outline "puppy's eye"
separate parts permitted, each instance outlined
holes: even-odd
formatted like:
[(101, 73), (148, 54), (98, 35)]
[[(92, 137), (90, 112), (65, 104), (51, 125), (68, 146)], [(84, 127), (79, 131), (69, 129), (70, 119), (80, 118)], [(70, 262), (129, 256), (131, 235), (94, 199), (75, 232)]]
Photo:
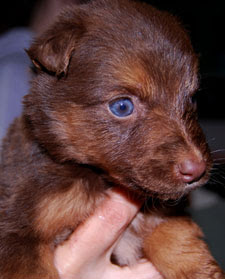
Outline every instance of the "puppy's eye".
[(126, 98), (121, 98), (123, 99), (117, 99), (117, 100), (110, 103), (109, 106), (110, 109), (112, 113), (118, 117), (126, 117), (132, 114), (134, 109), (134, 105), (132, 101), (130, 99)]

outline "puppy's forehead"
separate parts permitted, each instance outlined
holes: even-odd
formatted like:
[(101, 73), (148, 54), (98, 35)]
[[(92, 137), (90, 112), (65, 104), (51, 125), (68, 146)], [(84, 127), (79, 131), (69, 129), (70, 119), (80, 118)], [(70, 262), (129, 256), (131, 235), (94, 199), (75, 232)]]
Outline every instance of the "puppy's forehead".
[(127, 58), (121, 59), (120, 63), (114, 65), (113, 71), (113, 75), (118, 85), (127, 89), (136, 94), (143, 100), (156, 101), (162, 101), (162, 99), (170, 101), (182, 97), (189, 96), (197, 89), (198, 83), (196, 72), (197, 72), (197, 68), (191, 57), (187, 57), (182, 59), (179, 57), (171, 59), (165, 59), (156, 52), (149, 52), (149, 55), (147, 49), (145, 55), (138, 55), (138, 53), (131, 55)]
[(123, 86), (126, 88), (131, 88), (143, 98), (159, 98), (159, 94), (163, 97), (166, 93), (167, 97), (173, 97), (178, 94), (188, 94), (194, 91), (197, 87), (197, 80), (196, 75), (198, 66), (197, 59), (193, 51), (189, 38), (186, 33), (175, 18), (167, 13), (159, 11), (148, 5), (141, 5), (140, 3), (130, 2), (122, 0), (119, 4), (114, 6), (109, 10), (101, 10), (101, 13), (97, 13), (90, 23), (91, 37), (96, 39), (96, 46), (100, 45), (102, 52), (107, 53), (104, 58), (107, 64), (111, 66), (110, 70), (118, 86)]

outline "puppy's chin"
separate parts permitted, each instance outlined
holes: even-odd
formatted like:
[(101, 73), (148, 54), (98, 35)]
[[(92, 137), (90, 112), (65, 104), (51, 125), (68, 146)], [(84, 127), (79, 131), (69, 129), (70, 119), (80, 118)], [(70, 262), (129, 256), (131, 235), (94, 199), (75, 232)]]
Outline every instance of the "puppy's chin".
[(173, 191), (167, 191), (169, 192), (164, 191), (164, 192), (152, 190), (151, 188), (143, 187), (139, 185), (133, 185), (131, 188), (129, 185), (129, 189), (130, 188), (136, 192), (137, 192), (140, 197), (146, 199), (150, 198), (157, 199), (165, 201), (170, 200), (178, 200), (180, 199), (189, 193), (189, 191), (185, 191), (185, 188), (181, 189), (177, 191), (171, 192)]
[[(149, 189), (149, 190), (145, 188), (144, 189), (143, 193), (148, 196), (154, 197), (158, 199), (166, 201), (167, 200), (177, 200), (181, 199), (185, 196), (186, 196), (192, 191), (202, 186), (207, 183), (208, 179), (203, 179), (200, 181), (189, 184), (184, 184), (179, 186), (181, 187), (177, 187), (177, 188), (170, 191), (156, 191)], [(139, 187), (140, 189), (143, 187)]]
[(166, 184), (165, 182), (159, 181), (158, 182), (158, 186), (156, 181), (154, 185), (153, 185), (146, 183), (142, 183), (134, 181), (136, 180), (126, 178), (126, 182), (125, 182), (117, 177), (118, 178), (112, 178), (112, 176), (109, 180), (115, 185), (119, 185), (124, 188), (128, 189), (129, 191), (133, 192), (141, 199), (155, 198), (158, 199), (165, 201), (170, 200), (177, 200), (181, 199), (192, 191), (206, 184), (209, 179), (208, 175), (206, 175), (203, 177), (198, 181), (189, 184), (189, 183), (178, 183), (174, 181), (174, 183)]

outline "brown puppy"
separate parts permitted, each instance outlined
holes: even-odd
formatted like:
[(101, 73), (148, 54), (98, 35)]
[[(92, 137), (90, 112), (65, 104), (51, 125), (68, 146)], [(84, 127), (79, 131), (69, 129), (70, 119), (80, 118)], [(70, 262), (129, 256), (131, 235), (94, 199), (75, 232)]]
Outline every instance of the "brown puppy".
[[(165, 12), (161, 12), (150, 6), (126, 0), (97, 0), (92, 3), (73, 7), (64, 12), (56, 23), (32, 45), (28, 52), (36, 68), (36, 75), (33, 80), (30, 94), (25, 97), (23, 114), (11, 127), (3, 144), (0, 171), (0, 279), (56, 279), (58, 276), (53, 264), (53, 248), (59, 242), (92, 212), (106, 189), (115, 184), (130, 190), (145, 198), (178, 199), (185, 195), (192, 189), (203, 184), (208, 180), (211, 163), (208, 148), (201, 130), (197, 122), (196, 112), (192, 97), (198, 86), (197, 72), (198, 63), (187, 35), (175, 18)], [(114, 253), (114, 261), (121, 265), (131, 264), (140, 257), (148, 257), (166, 279), (223, 279), (224, 275), (210, 254), (205, 243), (201, 240), (202, 232), (189, 218), (172, 216), (165, 210), (150, 210), (146, 213), (140, 213), (125, 233)]]

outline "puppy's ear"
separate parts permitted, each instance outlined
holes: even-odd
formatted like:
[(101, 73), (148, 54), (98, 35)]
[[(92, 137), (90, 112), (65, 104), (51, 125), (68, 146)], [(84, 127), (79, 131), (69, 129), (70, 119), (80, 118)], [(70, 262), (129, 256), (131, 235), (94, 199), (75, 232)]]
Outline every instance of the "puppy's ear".
[(67, 72), (71, 56), (76, 47), (77, 43), (82, 36), (85, 31), (84, 23), (77, 17), (70, 18), (71, 15), (66, 14), (62, 16), (64, 20), (60, 20), (53, 25), (51, 29), (50, 29), (38, 38), (36, 40), (26, 52), (27, 52), (33, 63), (35, 67), (39, 70), (44, 70), (53, 73), (57, 76), (68, 73)]

